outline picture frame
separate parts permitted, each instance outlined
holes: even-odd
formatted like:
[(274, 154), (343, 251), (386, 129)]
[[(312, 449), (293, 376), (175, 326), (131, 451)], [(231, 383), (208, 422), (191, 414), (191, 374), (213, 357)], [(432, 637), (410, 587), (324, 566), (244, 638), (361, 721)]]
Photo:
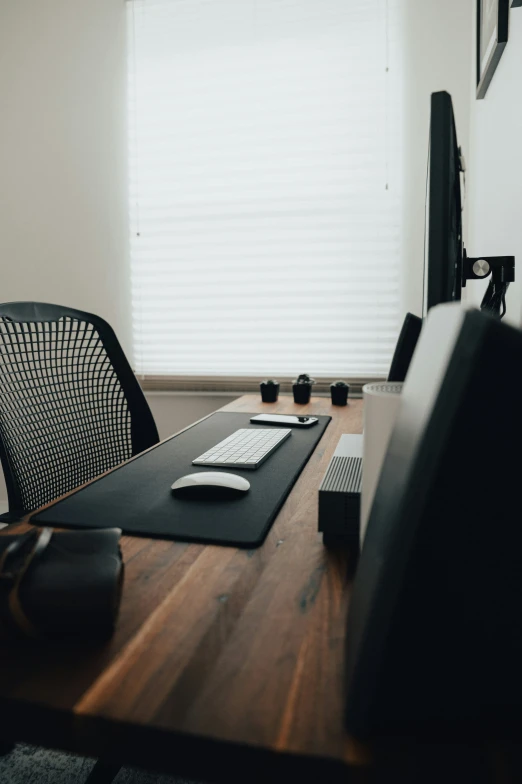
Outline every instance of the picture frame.
[(510, 0), (477, 0), (477, 46), (476, 50), (477, 90), (476, 95), (477, 99), (483, 99), (485, 96), (502, 55), (508, 41)]

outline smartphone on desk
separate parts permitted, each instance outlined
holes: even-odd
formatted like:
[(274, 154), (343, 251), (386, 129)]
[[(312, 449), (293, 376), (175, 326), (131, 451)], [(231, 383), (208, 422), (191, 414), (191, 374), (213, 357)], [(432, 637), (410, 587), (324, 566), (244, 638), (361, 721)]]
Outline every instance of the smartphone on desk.
[(293, 427), (310, 427), (314, 425), (319, 421), (317, 417), (292, 415), (264, 414), (260, 414), (250, 418), (250, 423), (257, 424), (282, 425)]

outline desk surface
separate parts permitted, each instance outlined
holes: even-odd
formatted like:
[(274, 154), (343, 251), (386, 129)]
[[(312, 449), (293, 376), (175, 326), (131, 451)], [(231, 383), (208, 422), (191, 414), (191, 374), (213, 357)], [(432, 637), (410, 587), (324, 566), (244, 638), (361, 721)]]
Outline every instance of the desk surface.
[(232, 411), (331, 414), (333, 420), (282, 508), (263, 546), (252, 551), (124, 536), (122, 546), (127, 568), (120, 617), (115, 635), (108, 645), (92, 650), (37, 645), (4, 646), (0, 652), (0, 735), (99, 756), (104, 754), (126, 762), (197, 776), (238, 780), (286, 776), (301, 766), (310, 772), (317, 763), (330, 780), (346, 777), (346, 765), (355, 772), (364, 755), (347, 736), (342, 725), (343, 640), (350, 589), (349, 553), (327, 551), (317, 530), (317, 491), (340, 435), (362, 431), (362, 400), (343, 408), (332, 407), (329, 400), (316, 398), (306, 407), (294, 405), (290, 397), (282, 397), (277, 404), (262, 404), (256, 396), (245, 396), (222, 409)]

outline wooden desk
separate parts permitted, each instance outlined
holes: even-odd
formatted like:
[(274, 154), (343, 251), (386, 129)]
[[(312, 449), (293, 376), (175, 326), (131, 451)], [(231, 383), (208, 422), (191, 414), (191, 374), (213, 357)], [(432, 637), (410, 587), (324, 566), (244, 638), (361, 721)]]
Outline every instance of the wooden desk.
[(246, 396), (223, 408), (229, 411), (331, 414), (333, 419), (278, 516), (263, 546), (253, 551), (126, 537), (122, 540), (126, 574), (120, 618), (115, 635), (108, 645), (92, 649), (36, 644), (0, 646), (0, 739), (25, 741), (209, 781), (233, 783), (308, 780), (321, 782), (365, 782), (377, 772), (379, 782), (399, 781), (403, 784), (438, 784), (442, 781), (520, 782), (521, 744), (487, 747), (477, 738), (428, 743), (394, 739), (374, 752), (371, 767), (368, 752), (350, 739), (342, 728), (343, 643), (350, 590), (351, 554), (326, 550), (317, 531), (317, 489), (341, 434), (362, 431), (362, 401), (352, 401), (347, 408), (333, 408), (326, 399), (313, 399), (308, 407), (297, 407), (285, 396), (275, 405), (262, 405), (256, 396)]
[(295, 406), (290, 397), (282, 397), (277, 404), (262, 404), (256, 396), (244, 396), (221, 410), (229, 411), (331, 414), (333, 419), (278, 516), (262, 547), (249, 551), (223, 547), (125, 537), (122, 542), (126, 571), (120, 618), (115, 636), (105, 647), (89, 650), (49, 645), (5, 645), (0, 652), (0, 737), (37, 743), (195, 777), (239, 782), (285, 778), (300, 770), (321, 775), (321, 781), (346, 780), (347, 767), (357, 768), (364, 758), (342, 728), (343, 641), (350, 588), (349, 553), (327, 552), (317, 531), (318, 486), (341, 434), (362, 431), (362, 400), (343, 408), (332, 407), (328, 399), (314, 398), (307, 407)]

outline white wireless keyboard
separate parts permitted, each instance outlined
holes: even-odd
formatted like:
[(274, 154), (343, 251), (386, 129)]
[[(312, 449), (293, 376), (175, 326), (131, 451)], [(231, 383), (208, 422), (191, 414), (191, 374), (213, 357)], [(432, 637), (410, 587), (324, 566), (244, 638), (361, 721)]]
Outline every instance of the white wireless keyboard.
[(209, 450), (191, 462), (195, 465), (222, 467), (226, 466), (240, 468), (255, 469), (275, 451), (291, 434), (291, 428), (271, 428), (267, 429), (255, 428), (241, 428)]

